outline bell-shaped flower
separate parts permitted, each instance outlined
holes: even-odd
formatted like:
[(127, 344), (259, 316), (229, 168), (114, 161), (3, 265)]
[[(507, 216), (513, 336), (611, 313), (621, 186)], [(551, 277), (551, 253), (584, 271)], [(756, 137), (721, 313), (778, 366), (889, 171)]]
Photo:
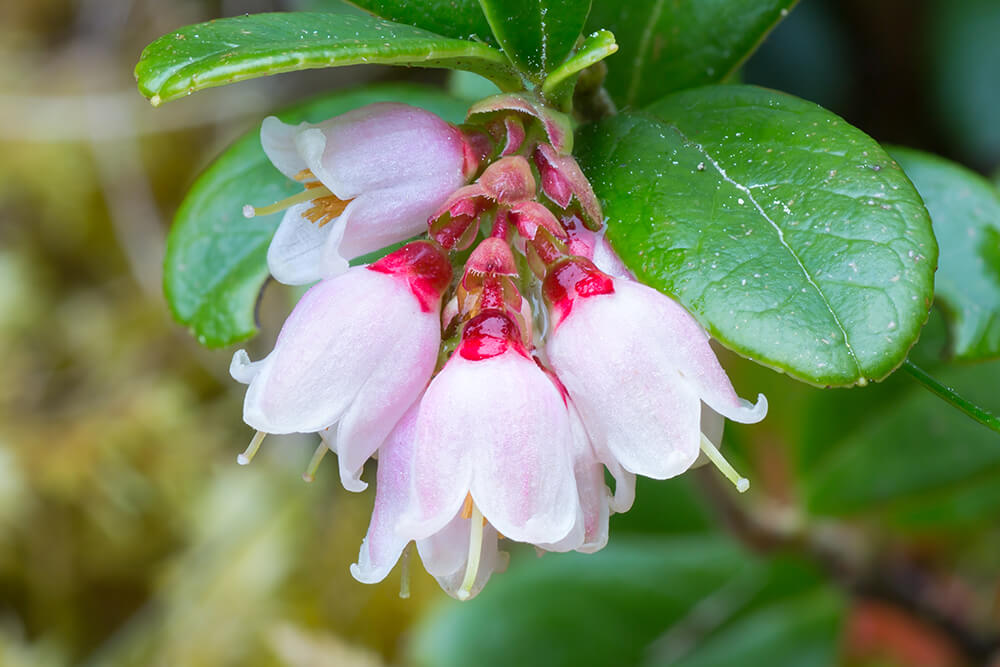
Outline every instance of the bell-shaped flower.
[(341, 478), (346, 488), (359, 492), (367, 486), (358, 479), (364, 464), (425, 387), (435, 367), (440, 343), (439, 315), (441, 295), (451, 279), (451, 267), (443, 251), (431, 242), (422, 241), (410, 243), (368, 267), (355, 267), (337, 277), (324, 280), (305, 293), (284, 324), (271, 354), (254, 363), (242, 349), (234, 355), (231, 371), (234, 378), (249, 385), (244, 404), (244, 422), (263, 433), (317, 432), (333, 427), (334, 450), (338, 453)]
[[(351, 566), (352, 575), (361, 583), (376, 583), (382, 581), (394, 567), (410, 540), (397, 531), (400, 519), (410, 504), (412, 496), (411, 476), (413, 467), (414, 437), (418, 404), (414, 404), (402, 418), (379, 450), (375, 504), (367, 534), (361, 546), (357, 563)], [(471, 598), (479, 592), (495, 570), (503, 569), (505, 561), (498, 548), (497, 530), (481, 520), (475, 525), (469, 512), (462, 508), (441, 530), (416, 542), (416, 548), (426, 569), (449, 595), (461, 599)]]
[(712, 350), (706, 332), (683, 307), (658, 291), (628, 279), (608, 277), (587, 260), (577, 257), (552, 267), (544, 282), (544, 292), (552, 313), (553, 329), (545, 348), (551, 365), (566, 388), (592, 440), (603, 444), (625, 470), (661, 480), (684, 472), (695, 462), (702, 448), (741, 487), (747, 480), (738, 479), (701, 431), (702, 403), (730, 420), (753, 424), (766, 416), (767, 403), (762, 394), (755, 405), (739, 398)]
[(271, 116), (263, 121), (260, 140), (267, 157), (286, 176), (303, 182), (305, 191), (279, 203), (264, 208), (244, 207), (245, 215), (263, 214), (288, 208), (270, 245), (267, 257), (270, 271), (280, 283), (305, 284), (346, 271), (349, 260), (407, 239), (425, 230), (427, 219), (463, 183), (477, 161), (460, 131), (434, 114), (422, 109), (398, 103), (375, 103), (316, 124), (288, 125)]
[[(580, 512), (573, 530), (562, 540), (554, 544), (541, 544), (541, 548), (551, 551), (565, 551), (574, 550), (586, 553), (594, 553), (607, 545), (609, 531), (609, 518), (612, 513), (622, 513), (631, 509), (635, 496), (635, 475), (624, 470), (605, 448), (592, 442), (573, 403), (564, 395), (570, 418), (573, 437), (572, 458), (580, 505)], [(615, 489), (612, 494), (605, 482), (605, 466), (615, 479)], [(561, 383), (556, 379), (556, 384), (562, 389)]]
[(497, 310), (484, 310), (466, 324), (459, 347), (428, 387), (420, 403), (415, 429), (413, 476), (413, 502), (400, 523), (400, 533), (405, 538), (424, 539), (441, 531), (467, 505), (474, 522), (480, 516), (509, 539), (535, 544), (555, 544), (568, 535), (576, 523), (580, 510), (573, 465), (573, 434), (565, 403), (556, 387), (525, 350), (519, 330), (511, 317)]

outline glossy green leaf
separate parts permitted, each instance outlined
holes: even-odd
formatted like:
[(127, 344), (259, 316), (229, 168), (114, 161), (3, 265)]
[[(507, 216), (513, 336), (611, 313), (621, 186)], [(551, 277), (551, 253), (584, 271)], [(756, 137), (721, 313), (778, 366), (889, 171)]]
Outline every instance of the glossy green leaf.
[[(167, 299), (177, 320), (189, 326), (199, 341), (208, 346), (224, 346), (256, 334), (255, 308), (260, 291), (267, 278), (266, 251), (282, 214), (244, 219), (241, 211), (244, 204), (266, 205), (300, 191), (301, 187), (286, 178), (271, 165), (260, 146), (259, 131), (252, 131), (226, 150), (197, 180), (180, 206), (168, 239), (164, 283)], [(455, 123), (464, 119), (466, 104), (435, 90), (408, 85), (387, 85), (335, 93), (293, 108), (277, 115), (287, 122), (319, 121), (364, 105), (381, 101), (399, 101), (425, 108)]]
[[(1000, 436), (950, 407), (908, 378), (900, 377), (893, 387), (874, 387), (860, 392), (852, 399), (836, 395), (811, 410), (808, 429), (801, 434), (800, 483), (807, 510), (816, 516), (856, 516), (879, 517), (881, 523), (912, 530), (968, 527), (975, 523), (993, 524), (1000, 509)], [(974, 365), (935, 369), (934, 375), (985, 409), (1000, 413), (997, 380), (1000, 375), (1000, 361)]]
[[(541, 559), (516, 558), (510, 572), (495, 577), (476, 600), (462, 605), (449, 605), (418, 630), (415, 644), (416, 664), (430, 667), (514, 665), (548, 667), (590, 665), (678, 664), (691, 665), (777, 664), (832, 665), (843, 605), (836, 594), (823, 588), (820, 576), (805, 564), (792, 559), (760, 560), (718, 537), (701, 536), (615, 541), (598, 554), (550, 554)], [(795, 611), (796, 619), (782, 618), (783, 613)]]
[(484, 42), (497, 45), (478, 0), (349, 0), (355, 5), (379, 17), (395, 22), (415, 26), (448, 37)]
[(545, 97), (551, 100), (558, 106), (568, 109), (570, 100), (577, 80), (581, 71), (617, 52), (618, 47), (613, 34), (605, 30), (600, 30), (588, 36), (570, 58), (552, 71), (542, 84), (542, 92)]
[(983, 177), (948, 160), (910, 149), (894, 148), (890, 152), (899, 162), (920, 193), (931, 216), (940, 251), (935, 291), (936, 299), (944, 304), (951, 323), (951, 349), (957, 358), (971, 360), (1000, 356), (1000, 191)]
[(795, 0), (631, 0), (594, 0), (588, 30), (607, 29), (614, 33), (620, 46), (619, 54), (608, 60), (609, 71), (605, 86), (618, 104), (625, 107), (640, 107), (673, 91), (723, 81), (737, 69), (767, 34), (795, 4)]
[(556, 67), (569, 55), (582, 31), (590, 10), (591, 0), (479, 0), (482, 8), (497, 40), (508, 57), (524, 71), (534, 82), (541, 82), (547, 73)]
[(901, 362), (916, 339), (930, 306), (937, 251), (928, 215), (909, 179), (876, 142), (828, 111), (797, 98), (749, 86), (716, 86), (678, 93), (649, 108), (648, 113), (620, 114), (579, 133), (580, 161), (604, 205), (609, 239), (640, 280), (678, 298), (719, 341), (745, 356), (814, 384), (844, 386), (882, 379)]
[(445, 37), (410, 26), (393, 23), (372, 17), (332, 13), (273, 13), (228, 18), (185, 27), (159, 38), (145, 49), (135, 71), (140, 90), (154, 105), (203, 89), (257, 77), (312, 68), (362, 64), (380, 64), (463, 69), (481, 74), (503, 87), (516, 87), (520, 84), (503, 54), (486, 44)]

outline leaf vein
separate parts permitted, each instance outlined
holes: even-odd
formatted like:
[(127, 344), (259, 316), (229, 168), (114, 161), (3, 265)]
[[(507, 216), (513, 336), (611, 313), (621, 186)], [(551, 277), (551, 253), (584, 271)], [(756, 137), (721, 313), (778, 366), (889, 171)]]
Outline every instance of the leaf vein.
[(779, 242), (786, 250), (796, 263), (801, 271), (806, 281), (816, 292), (843, 336), (844, 344), (851, 359), (857, 369), (859, 377), (863, 377), (864, 372), (860, 362), (852, 347), (847, 330), (827, 297), (793, 248), (789, 245), (781, 228), (768, 214), (756, 199), (751, 189), (731, 178), (721, 164), (700, 144), (693, 141), (675, 124), (667, 124), (680, 137), (683, 142), (691, 146), (701, 154), (713, 167), (719, 174), (722, 179), (745, 194), (750, 202), (765, 221), (769, 223), (777, 235)]

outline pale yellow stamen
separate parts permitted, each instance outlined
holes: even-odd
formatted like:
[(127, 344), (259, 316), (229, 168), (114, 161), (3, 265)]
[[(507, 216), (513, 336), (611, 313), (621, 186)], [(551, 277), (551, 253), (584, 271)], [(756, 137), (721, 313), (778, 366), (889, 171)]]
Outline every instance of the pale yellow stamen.
[(717, 447), (702, 433), (700, 443), (701, 449), (709, 459), (734, 485), (741, 494), (750, 488), (750, 481), (746, 478), (741, 476), (723, 456)]
[(303, 472), (302, 477), (304, 481), (310, 483), (315, 480), (315, 475), (321, 462), (329, 449), (325, 442), (321, 441), (317, 447), (309, 463), (305, 472)]
[(401, 576), (399, 598), (406, 599), (410, 597), (410, 554), (413, 543), (408, 543), (403, 552), (401, 559)]
[(303, 213), (304, 217), (321, 227), (338, 217), (343, 211), (351, 200), (341, 200), (319, 181), (309, 169), (303, 169), (294, 176), (295, 180), (301, 182), (305, 190), (301, 192), (265, 207), (255, 207), (248, 204), (243, 207), (243, 215), (247, 218), (252, 218), (258, 215), (269, 215), (286, 209), (297, 204), (312, 201), (314, 205)]
[(245, 450), (245, 451), (238, 455), (237, 459), (238, 465), (248, 465), (252, 460), (260, 448), (261, 445), (267, 434), (258, 430)]
[(248, 204), (243, 207), (243, 215), (247, 218), (252, 218), (258, 215), (269, 215), (286, 209), (297, 204), (310, 201), (316, 198), (332, 194), (327, 188), (321, 186), (318, 188), (308, 188), (296, 194), (267, 206), (261, 207), (255, 207)]
[(483, 529), (485, 521), (477, 506), (473, 502), (470, 517), (470, 538), (466, 572), (462, 583), (456, 594), (459, 600), (466, 600), (470, 598), (478, 573), (481, 557), (483, 533)]

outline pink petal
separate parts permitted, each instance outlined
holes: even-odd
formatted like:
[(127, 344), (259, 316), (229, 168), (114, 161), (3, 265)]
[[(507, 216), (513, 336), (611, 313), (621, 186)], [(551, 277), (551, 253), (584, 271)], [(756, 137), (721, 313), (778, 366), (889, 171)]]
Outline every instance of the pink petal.
[(674, 342), (643, 329), (634, 312), (619, 301), (616, 280), (616, 293), (577, 299), (568, 317), (562, 321), (550, 337), (547, 349), (552, 366), (568, 391), (593, 442), (603, 444), (626, 471), (659, 479), (671, 477), (684, 472), (694, 461), (700, 449), (700, 403), (696, 391), (678, 377), (672, 366), (663, 366), (656, 350)]
[(464, 432), (465, 445), (474, 453), (471, 492), (474, 501), (488, 521), (509, 539), (531, 543), (558, 542), (573, 528), (579, 506), (571, 459), (572, 437), (565, 405), (559, 392), (534, 362), (513, 351), (495, 357), (478, 361), (456, 357), (452, 366), (453, 396), (465, 396), (460, 409), (453, 408), (452, 433)]
[(298, 150), (315, 175), (335, 194), (342, 199), (353, 198), (365, 192), (396, 187), (402, 183), (418, 180), (447, 180), (455, 189), (463, 184), (463, 141), (457, 130), (435, 115), (422, 109), (396, 103), (377, 103), (348, 112), (315, 126), (323, 135), (299, 133)]
[(664, 370), (671, 365), (693, 388), (707, 405), (727, 418), (742, 423), (757, 423), (766, 416), (767, 400), (760, 394), (756, 406), (739, 397), (717, 359), (704, 329), (680, 304), (652, 288), (630, 280), (616, 279), (615, 286), (620, 312), (629, 314), (634, 330), (646, 332), (653, 340), (670, 341), (669, 345), (649, 346)]
[[(286, 321), (272, 353), (262, 360), (258, 374), (251, 381), (244, 404), (244, 419), (250, 426), (268, 433), (317, 432), (340, 420), (370, 379), (375, 378), (385, 395), (385, 436), (419, 392), (413, 377), (421, 372), (425, 383), (436, 358), (440, 337), (436, 314), (423, 312), (419, 303), (405, 283), (390, 276), (358, 267), (341, 276), (321, 282), (306, 293)], [(369, 396), (377, 390), (372, 384)]]
[(361, 583), (376, 583), (383, 580), (395, 565), (408, 541), (397, 534), (396, 524), (409, 502), (413, 436), (416, 414), (415, 404), (400, 421), (381, 448), (378, 466), (375, 504), (367, 534), (362, 543), (357, 563), (351, 566), (351, 574)]
[(349, 203), (335, 224), (343, 225), (343, 237), (338, 239), (330, 238), (322, 252), (322, 270), (328, 272), (349, 260), (411, 238), (427, 230), (427, 219), (450, 193), (452, 189), (427, 180), (420, 180), (389, 189), (366, 192)]

